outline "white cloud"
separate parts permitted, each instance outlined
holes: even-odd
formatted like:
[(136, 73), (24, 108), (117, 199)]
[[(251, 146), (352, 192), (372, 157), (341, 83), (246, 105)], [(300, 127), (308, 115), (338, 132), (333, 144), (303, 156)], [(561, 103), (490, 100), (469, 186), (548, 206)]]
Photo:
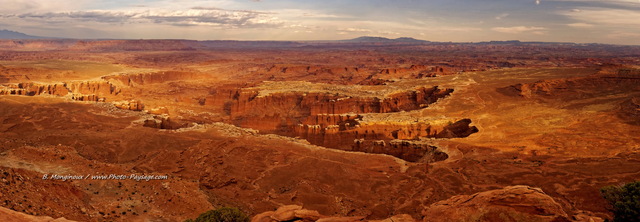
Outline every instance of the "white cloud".
[(369, 29), (355, 28), (342, 28), (337, 30), (338, 31), (342, 33), (366, 33), (373, 32)]
[(495, 17), (496, 20), (500, 20), (510, 15), (509, 13), (504, 13), (502, 14), (501, 14)]
[(89, 2), (89, 0), (58, 0), (54, 1), (48, 0), (2, 0), (0, 3), (0, 13), (17, 13), (40, 12), (47, 12), (63, 10), (77, 10), (81, 9), (86, 6)]
[(542, 27), (528, 26), (514, 26), (512, 27), (495, 27), (490, 30), (492, 30), (498, 32), (511, 34), (530, 33), (540, 35), (545, 34), (545, 32), (546, 28)]
[(252, 27), (275, 27), (284, 23), (272, 13), (244, 10), (227, 10), (216, 8), (194, 8), (187, 10), (163, 10), (157, 9), (124, 11), (126, 10), (95, 10), (63, 12), (32, 13), (0, 15), (0, 18), (9, 19), (15, 18), (28, 20), (34, 22), (40, 22), (44, 24), (51, 23), (72, 23), (80, 25), (87, 22), (114, 24), (135, 24), (140, 23), (161, 24), (165, 24), (177, 26), (220, 26), (229, 28)]
[(571, 24), (567, 24), (567, 26), (577, 28), (589, 28), (594, 26), (593, 24), (585, 23), (569, 23)]
[(640, 11), (628, 10), (620, 9), (598, 8), (581, 8), (577, 11), (574, 10), (570, 11), (562, 11), (558, 13), (568, 17), (572, 19), (586, 23), (590, 23), (610, 25), (624, 26), (628, 26), (630, 28), (635, 28), (637, 29), (640, 25)]

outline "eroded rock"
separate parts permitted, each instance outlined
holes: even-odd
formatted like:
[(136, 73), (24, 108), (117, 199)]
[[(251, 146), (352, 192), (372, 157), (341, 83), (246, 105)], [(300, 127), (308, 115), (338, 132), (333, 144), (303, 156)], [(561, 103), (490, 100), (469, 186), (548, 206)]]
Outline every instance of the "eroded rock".
[(360, 221), (383, 222), (416, 222), (411, 216), (406, 214), (396, 215), (386, 219), (380, 220), (366, 220), (364, 216), (353, 216), (349, 217), (331, 216), (327, 216), (321, 215), (318, 211), (305, 209), (298, 205), (287, 205), (279, 207), (276, 211), (268, 211), (255, 215), (250, 222), (276, 222), (293, 221), (316, 222), (353, 222)]
[(511, 186), (500, 189), (482, 192), (471, 195), (463, 195), (455, 196), (443, 201), (437, 202), (428, 207), (422, 212), (424, 216), (424, 222), (477, 221), (570, 221), (568, 214), (564, 211), (561, 205), (540, 189), (526, 186)]

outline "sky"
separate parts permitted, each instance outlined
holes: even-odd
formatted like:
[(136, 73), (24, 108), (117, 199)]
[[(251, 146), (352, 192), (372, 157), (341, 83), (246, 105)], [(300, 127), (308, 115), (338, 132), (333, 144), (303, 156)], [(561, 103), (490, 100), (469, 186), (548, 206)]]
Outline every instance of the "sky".
[(0, 28), (41, 36), (70, 38), (155, 39), (238, 40), (334, 40), (347, 39), (363, 36), (378, 36), (390, 38), (407, 37), (433, 41), (450, 42), (472, 42), (500, 40), (623, 44), (640, 46), (640, 0), (408, 0), (178, 0), (0, 0)]

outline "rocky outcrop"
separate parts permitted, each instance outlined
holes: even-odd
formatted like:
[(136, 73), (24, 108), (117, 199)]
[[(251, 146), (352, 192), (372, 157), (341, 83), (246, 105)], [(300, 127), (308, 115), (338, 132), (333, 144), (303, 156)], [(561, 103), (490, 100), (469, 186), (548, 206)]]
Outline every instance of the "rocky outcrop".
[(106, 101), (105, 96), (112, 95), (116, 95), (120, 93), (120, 90), (108, 82), (104, 81), (73, 81), (71, 82), (46, 84), (30, 82), (26, 83), (10, 84), (0, 87), (0, 95), (16, 95), (33, 96), (42, 95), (65, 96), (70, 95), (72, 99), (83, 101)]
[(448, 158), (447, 154), (430, 145), (413, 141), (422, 138), (457, 138), (466, 137), (478, 131), (476, 127), (471, 125), (471, 119), (464, 119), (453, 122), (436, 121), (432, 122), (412, 122), (408, 123), (396, 122), (361, 122), (361, 115), (342, 115), (340, 116), (329, 116), (321, 119), (325, 122), (315, 125), (309, 125), (301, 124), (294, 126), (290, 133), (285, 133), (285, 135), (304, 138), (312, 144), (343, 150), (385, 154), (391, 155), (412, 162), (431, 162), (440, 161)]
[(403, 78), (410, 77), (415, 78), (434, 77), (438, 75), (454, 74), (456, 72), (449, 67), (437, 66), (413, 65), (407, 68), (386, 68), (379, 71), (379, 74), (383, 75), (387, 75), (393, 78)]
[(153, 117), (148, 119), (144, 119), (143, 126), (152, 128), (174, 130), (193, 126), (195, 125), (194, 123), (181, 121), (180, 120), (176, 120), (168, 115), (164, 114), (160, 115), (153, 115)]
[(112, 102), (112, 103), (115, 107), (120, 109), (136, 111), (140, 111), (144, 110), (144, 104), (141, 102), (137, 100), (130, 100), (126, 101), (120, 101)]
[(388, 141), (384, 140), (373, 140), (355, 139), (351, 150), (368, 153), (374, 153), (391, 155), (410, 162), (417, 162), (428, 163), (442, 161), (448, 159), (449, 155), (438, 148), (438, 147), (419, 142), (406, 140), (392, 140)]
[[(561, 221), (574, 221), (564, 210), (563, 207), (550, 196), (544, 193), (541, 189), (524, 186), (511, 186), (500, 189), (477, 193), (472, 195), (463, 195), (455, 196), (443, 201), (437, 202), (429, 206), (422, 212), (424, 217), (424, 222), (429, 222), (470, 221)], [(600, 218), (594, 217), (584, 221), (602, 221)]]
[(51, 217), (45, 216), (34, 216), (19, 212), (14, 211), (3, 207), (0, 207), (0, 221), (9, 222), (73, 222), (75, 221), (65, 219), (64, 217), (55, 219)]
[(278, 208), (277, 210), (264, 212), (256, 215), (251, 219), (251, 222), (276, 222), (293, 221), (316, 222), (360, 222), (364, 221), (377, 222), (413, 222), (417, 221), (409, 215), (404, 214), (392, 216), (392, 217), (382, 220), (366, 220), (365, 217), (360, 216), (346, 217), (334, 217), (322, 215), (317, 211), (304, 209), (302, 206), (294, 205), (286, 205)]
[(320, 92), (303, 92), (275, 93), (260, 97), (258, 91), (250, 91), (238, 90), (232, 97), (232, 103), (230, 107), (230, 116), (241, 126), (263, 130), (274, 129), (273, 127), (265, 127), (255, 124), (265, 124), (261, 119), (272, 119), (277, 122), (270, 125), (290, 122), (290, 125), (312, 122), (323, 115), (370, 113), (384, 113), (415, 110), (423, 108), (452, 93), (454, 89), (442, 89), (436, 87), (426, 87), (393, 94), (384, 98), (372, 97), (360, 97)]
[(259, 130), (264, 133), (273, 133), (287, 136), (304, 138), (313, 144), (336, 149), (374, 153), (389, 154), (413, 162), (419, 161), (430, 162), (446, 159), (447, 155), (432, 146), (416, 143), (406, 142), (398, 142), (405, 140), (416, 140), (423, 137), (432, 138), (446, 138), (465, 137), (478, 131), (476, 127), (470, 126), (471, 120), (464, 119), (453, 122), (420, 122), (400, 123), (392, 121), (372, 122), (362, 123), (363, 115), (369, 113), (389, 113), (421, 109), (452, 93), (454, 89), (442, 89), (436, 87), (422, 87), (417, 89), (391, 93), (383, 97), (322, 92), (274, 92), (266, 94), (256, 90), (239, 90), (231, 94), (231, 101), (227, 103), (230, 116), (234, 125)]
[(443, 160), (449, 156), (432, 146), (408, 141), (423, 138), (447, 138), (466, 137), (478, 131), (476, 127), (470, 126), (471, 120), (463, 119), (452, 122), (443, 121), (409, 122), (385, 121), (362, 121), (364, 115), (370, 113), (391, 113), (421, 109), (451, 94), (454, 89), (442, 89), (436, 87), (423, 87), (412, 90), (390, 93), (384, 96), (378, 96), (348, 92), (344, 94), (309, 90), (309, 92), (280, 92), (267, 89), (257, 90), (243, 89), (230, 94), (231, 100), (227, 102), (230, 115), (233, 125), (259, 130), (264, 133), (271, 133), (294, 137), (304, 138), (312, 144), (342, 150), (386, 154), (395, 156), (411, 162), (431, 162)]
[(0, 90), (0, 95), (21, 95), (32, 96), (45, 94), (59, 96), (64, 96), (72, 92), (68, 89), (65, 83), (44, 84), (36, 83), (30, 83), (25, 83), (11, 84), (3, 86)]
[(144, 85), (161, 83), (173, 81), (186, 81), (200, 79), (207, 77), (207, 75), (199, 73), (190, 72), (174, 71), (163, 71), (161, 72), (140, 73), (136, 74), (127, 74), (106, 76), (102, 79), (112, 82), (118, 82), (126, 86)]

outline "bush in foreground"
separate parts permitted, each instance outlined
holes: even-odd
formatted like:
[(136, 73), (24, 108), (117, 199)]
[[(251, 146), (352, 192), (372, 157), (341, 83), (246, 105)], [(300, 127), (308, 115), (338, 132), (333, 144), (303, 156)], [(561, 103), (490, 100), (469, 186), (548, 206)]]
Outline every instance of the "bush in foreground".
[(237, 208), (227, 207), (222, 207), (217, 209), (205, 212), (200, 215), (195, 219), (189, 219), (184, 222), (249, 222), (249, 217), (244, 213)]
[(623, 186), (608, 186), (604, 187), (600, 190), (603, 197), (608, 201), (611, 206), (611, 210), (614, 214), (614, 222), (640, 221), (640, 180), (635, 182), (629, 183)]

